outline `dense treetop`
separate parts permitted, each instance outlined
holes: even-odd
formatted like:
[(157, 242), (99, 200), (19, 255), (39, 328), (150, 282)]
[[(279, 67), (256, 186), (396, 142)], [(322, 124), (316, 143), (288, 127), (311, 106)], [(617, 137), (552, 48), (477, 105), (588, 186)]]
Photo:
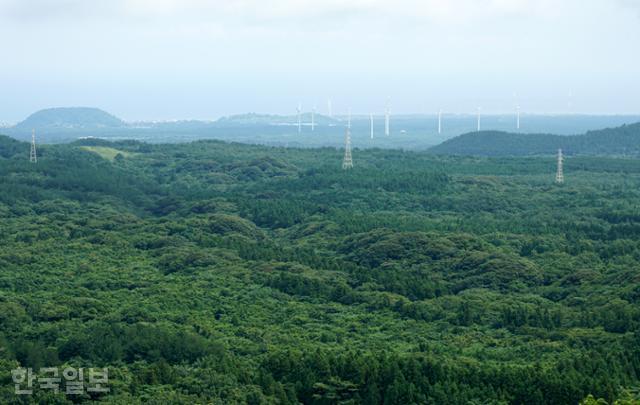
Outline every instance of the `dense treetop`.
[[(109, 403), (436, 404), (564, 404), (634, 398), (640, 374), (640, 161), (588, 156), (568, 158), (565, 167), (566, 185), (554, 185), (554, 157), (499, 158), (436, 156), (430, 154), (376, 149), (354, 151), (354, 170), (340, 170), (341, 150), (272, 148), (208, 141), (169, 145), (91, 140), (41, 147), (38, 164), (28, 163), (29, 145), (0, 136), (0, 386), (0, 403), (19, 403), (8, 371), (19, 366), (38, 368), (44, 366), (109, 367), (111, 393), (98, 398)], [(77, 397), (39, 389), (25, 401), (48, 403), (87, 402), (98, 397)]]

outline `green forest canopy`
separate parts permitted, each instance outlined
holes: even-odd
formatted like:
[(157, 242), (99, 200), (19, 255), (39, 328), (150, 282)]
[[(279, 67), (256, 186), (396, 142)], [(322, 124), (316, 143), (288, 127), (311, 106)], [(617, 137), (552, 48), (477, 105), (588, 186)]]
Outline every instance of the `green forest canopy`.
[[(182, 403), (445, 404), (478, 403), (574, 404), (592, 394), (610, 401), (635, 395), (640, 369), (640, 162), (633, 159), (577, 157), (566, 160), (564, 185), (554, 185), (554, 158), (469, 158), (384, 150), (354, 151), (355, 169), (340, 170), (341, 152), (331, 148), (311, 150), (272, 148), (207, 141), (159, 146), (135, 142), (108, 143), (96, 140), (42, 147), (38, 164), (28, 163), (28, 145), (0, 136), (0, 382), (0, 403), (17, 402), (9, 371), (19, 366), (38, 368), (44, 366), (109, 367), (111, 392), (101, 399), (114, 403)], [(90, 401), (90, 395), (76, 398), (37, 389), (31, 401), (64, 403)]]

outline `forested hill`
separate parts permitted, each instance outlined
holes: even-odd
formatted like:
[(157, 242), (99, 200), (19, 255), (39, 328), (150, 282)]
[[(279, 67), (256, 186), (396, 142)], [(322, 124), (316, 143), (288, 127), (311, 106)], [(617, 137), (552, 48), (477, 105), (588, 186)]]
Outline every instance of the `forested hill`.
[(24, 143), (16, 140), (7, 136), (0, 135), (0, 158), (10, 158), (19, 155), (23, 152), (23, 157), (28, 155), (28, 150)]
[(509, 156), (546, 155), (556, 153), (560, 147), (566, 154), (600, 155), (630, 155), (635, 156), (640, 154), (640, 123), (588, 132), (582, 135), (568, 136), (545, 134), (524, 134), (493, 131), (483, 131), (464, 134), (446, 141), (441, 144), (429, 149), (430, 153), (447, 155)]
[(90, 129), (113, 128), (122, 127), (126, 125), (122, 120), (102, 110), (96, 108), (82, 107), (67, 107), (63, 108), (52, 108), (41, 110), (32, 114), (23, 121), (17, 124), (15, 130), (29, 130), (34, 129), (39, 131), (44, 130), (79, 129)]
[[(0, 403), (87, 404), (97, 401), (115, 404), (440, 404), (576, 404), (590, 394), (610, 400), (635, 396), (640, 382), (640, 161), (586, 156), (567, 159), (564, 186), (554, 185), (554, 157), (496, 158), (456, 157), (377, 149), (353, 149), (354, 169), (341, 170), (342, 150), (275, 148), (208, 141), (180, 144), (153, 144), (91, 140), (42, 146), (37, 164), (28, 162), (29, 143), (0, 138)], [(107, 367), (110, 392), (72, 396), (34, 386), (33, 396), (16, 397), (10, 371), (20, 366), (38, 371), (42, 367)]]
[[(298, 120), (298, 116), (289, 116), (262, 114), (250, 113), (222, 117), (217, 120), (215, 124), (222, 126), (249, 125), (297, 125)], [(316, 113), (312, 114), (308, 112), (306, 113), (301, 113), (300, 118), (302, 122), (306, 124), (311, 122), (313, 120), (316, 125), (322, 125), (339, 124), (340, 121), (331, 117)]]

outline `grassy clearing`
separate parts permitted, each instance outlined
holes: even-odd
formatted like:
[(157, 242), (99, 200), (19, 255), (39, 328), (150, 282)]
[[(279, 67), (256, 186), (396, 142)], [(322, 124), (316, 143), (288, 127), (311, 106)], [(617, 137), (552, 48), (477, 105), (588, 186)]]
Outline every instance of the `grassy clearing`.
[(134, 153), (124, 151), (109, 147), (97, 146), (82, 146), (81, 148), (88, 151), (95, 153), (99, 155), (103, 158), (111, 161), (114, 160), (117, 154), (121, 154), (123, 157), (127, 158), (131, 157), (135, 155)]

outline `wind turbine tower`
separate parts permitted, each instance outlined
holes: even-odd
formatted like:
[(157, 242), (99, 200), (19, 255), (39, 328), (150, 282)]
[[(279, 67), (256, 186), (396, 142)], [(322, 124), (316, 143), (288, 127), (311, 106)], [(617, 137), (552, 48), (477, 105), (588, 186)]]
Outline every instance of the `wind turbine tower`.
[(518, 131), (520, 128), (520, 107), (518, 104), (516, 107), (516, 125)]
[(555, 181), (558, 185), (564, 183), (563, 166), (563, 158), (562, 149), (558, 149), (557, 162), (557, 171)]
[(32, 130), (32, 137), (30, 153), (30, 162), (35, 163), (37, 163), (37, 155), (35, 137), (35, 130)]
[(302, 108), (300, 103), (299, 102), (297, 109), (298, 127), (298, 133), (301, 133), (301, 129), (302, 125), (301, 116)]
[(481, 128), (481, 107), (477, 107), (477, 132), (480, 132)]
[(390, 135), (390, 103), (388, 100), (387, 103), (385, 114), (385, 135), (388, 136)]
[(373, 113), (370, 113), (370, 138), (373, 139), (374, 139), (374, 122)]
[(349, 111), (349, 118), (348, 125), (346, 129), (345, 142), (345, 152), (342, 165), (343, 170), (353, 169), (353, 165), (351, 149), (350, 115)]
[(315, 112), (316, 108), (315, 107), (312, 109), (311, 116), (311, 130), (314, 131), (315, 127)]

